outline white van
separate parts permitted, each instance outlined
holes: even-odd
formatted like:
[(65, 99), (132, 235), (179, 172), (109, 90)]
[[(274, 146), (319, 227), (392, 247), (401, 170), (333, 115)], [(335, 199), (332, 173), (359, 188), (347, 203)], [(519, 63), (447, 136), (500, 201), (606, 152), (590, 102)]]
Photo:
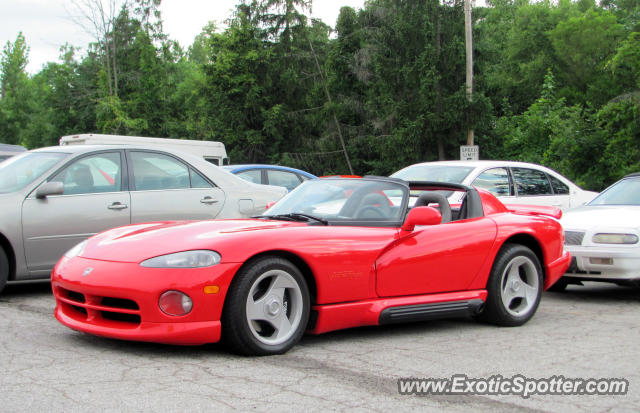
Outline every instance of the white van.
[(224, 144), (220, 142), (212, 141), (177, 139), (148, 137), (96, 134), (81, 134), (60, 137), (59, 145), (96, 144), (96, 145), (109, 144), (129, 144), (158, 146), (165, 149), (172, 149), (197, 155), (202, 157), (209, 162), (219, 166), (229, 164), (229, 161)]

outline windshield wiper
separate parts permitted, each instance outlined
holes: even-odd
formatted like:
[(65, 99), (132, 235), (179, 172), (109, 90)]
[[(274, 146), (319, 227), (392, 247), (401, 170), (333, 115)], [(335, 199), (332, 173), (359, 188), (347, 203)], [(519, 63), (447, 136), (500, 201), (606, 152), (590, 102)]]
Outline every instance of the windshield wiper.
[(324, 219), (312, 215), (301, 213), (287, 213), (289, 214), (267, 215), (262, 215), (251, 217), (254, 218), (260, 218), (281, 220), (298, 221), (308, 221), (312, 220), (320, 223), (324, 225), (328, 225), (328, 221)]
[(319, 222), (324, 225), (328, 225), (328, 221), (322, 218), (318, 217), (308, 214), (301, 213), (297, 213), (293, 212), (295, 213), (286, 214), (296, 217), (301, 218), (307, 218), (307, 220), (313, 220)]

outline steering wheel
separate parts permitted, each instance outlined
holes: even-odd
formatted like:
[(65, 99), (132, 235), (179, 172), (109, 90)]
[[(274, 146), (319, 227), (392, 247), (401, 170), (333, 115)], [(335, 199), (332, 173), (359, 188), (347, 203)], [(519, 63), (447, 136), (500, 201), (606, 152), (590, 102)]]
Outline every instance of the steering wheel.
[[(371, 205), (367, 205), (365, 206), (360, 208), (356, 213), (355, 218), (365, 219), (368, 218), (387, 218), (387, 216), (381, 208)], [(369, 212), (373, 212), (375, 216), (367, 216)]]

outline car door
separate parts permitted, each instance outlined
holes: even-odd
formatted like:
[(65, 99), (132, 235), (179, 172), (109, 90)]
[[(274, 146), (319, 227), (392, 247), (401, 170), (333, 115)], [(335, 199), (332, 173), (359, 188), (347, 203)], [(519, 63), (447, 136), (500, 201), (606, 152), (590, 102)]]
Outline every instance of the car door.
[(494, 221), (484, 217), (480, 217), (423, 227), (400, 239), (383, 253), (376, 262), (377, 278), (376, 288), (378, 295), (384, 297), (425, 294), (465, 290), (475, 277), (489, 256), (489, 252), (497, 234), (497, 228)]
[(555, 193), (548, 175), (543, 171), (530, 168), (516, 167), (512, 167), (511, 170), (516, 190), (516, 198), (514, 203), (521, 204), (543, 205), (564, 208), (568, 208), (570, 204), (570, 196), (568, 191), (561, 193)]
[(164, 152), (135, 150), (129, 150), (127, 154), (131, 185), (131, 205), (132, 223), (169, 220), (194, 219), (211, 219), (216, 217), (222, 209), (225, 199), (225, 195), (223, 191), (193, 167), (180, 158)]
[(101, 231), (130, 223), (129, 193), (126, 189), (126, 177), (122, 151), (103, 151), (82, 156), (73, 160), (51, 175), (47, 180), (64, 183), (64, 195), (50, 195), (43, 199), (36, 198), (34, 190), (24, 201), (22, 207), (22, 222), (25, 256), (29, 271), (33, 273), (49, 272), (60, 257), (77, 243)]

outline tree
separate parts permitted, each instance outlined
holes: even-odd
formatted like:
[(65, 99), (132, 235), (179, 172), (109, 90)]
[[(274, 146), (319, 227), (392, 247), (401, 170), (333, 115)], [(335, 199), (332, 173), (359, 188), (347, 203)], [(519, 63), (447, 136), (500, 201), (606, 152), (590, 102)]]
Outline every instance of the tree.
[(311, 0), (259, 0), (255, 2), (256, 16), (259, 22), (263, 24), (270, 39), (279, 41), (283, 45), (285, 49), (289, 49), (294, 33), (306, 25), (307, 21), (304, 11), (311, 12)]
[(13, 43), (9, 41), (5, 44), (0, 61), (0, 98), (5, 98), (8, 93), (17, 94), (19, 89), (23, 86), (27, 79), (26, 71), (25, 70), (28, 63), (28, 56), (29, 50), (22, 32), (19, 32), (16, 39)]
[(618, 85), (605, 70), (606, 63), (614, 56), (618, 45), (625, 36), (625, 30), (616, 20), (615, 16), (611, 12), (589, 9), (584, 14), (559, 22), (556, 27), (548, 32), (548, 36), (558, 59), (562, 81), (565, 86), (561, 92), (571, 102), (584, 102), (598, 107), (619, 93)]
[(115, 19), (121, 10), (126, 10), (130, 0), (70, 0), (79, 16), (72, 17), (72, 20), (82, 27), (87, 33), (93, 36), (96, 42), (97, 49), (101, 51), (101, 55), (107, 79), (108, 95), (113, 96), (118, 96), (118, 82), (119, 78), (117, 60), (118, 44), (115, 36), (117, 32), (114, 31)]
[(0, 142), (12, 144), (20, 144), (23, 137), (23, 131), (29, 123), (29, 117), (32, 109), (31, 105), (33, 100), (28, 76), (25, 71), (28, 60), (29, 49), (23, 35), (19, 33), (14, 43), (9, 41), (5, 44), (0, 61), (0, 80), (1, 84), (0, 109)]

